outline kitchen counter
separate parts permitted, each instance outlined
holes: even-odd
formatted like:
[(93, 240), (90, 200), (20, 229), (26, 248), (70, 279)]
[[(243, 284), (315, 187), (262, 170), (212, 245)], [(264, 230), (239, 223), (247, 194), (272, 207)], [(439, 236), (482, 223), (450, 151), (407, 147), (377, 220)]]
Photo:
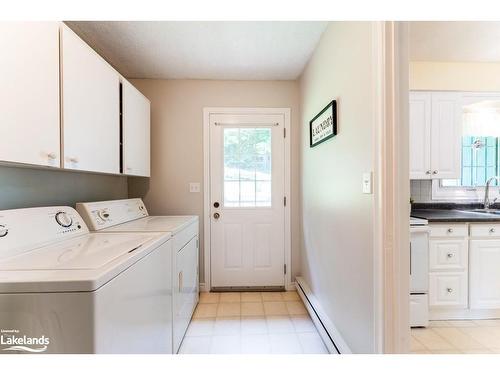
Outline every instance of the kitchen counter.
[(500, 214), (483, 213), (463, 210), (451, 209), (415, 209), (411, 211), (411, 216), (418, 218), (426, 219), (430, 222), (492, 222), (496, 221), (500, 222)]

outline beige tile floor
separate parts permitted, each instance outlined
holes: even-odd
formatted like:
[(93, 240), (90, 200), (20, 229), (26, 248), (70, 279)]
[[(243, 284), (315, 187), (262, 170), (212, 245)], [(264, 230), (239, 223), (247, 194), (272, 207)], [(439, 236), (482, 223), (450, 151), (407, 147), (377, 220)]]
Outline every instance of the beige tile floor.
[(487, 354), (500, 353), (500, 319), (494, 319), (492, 320), (477, 320), (431, 321), (428, 328), (413, 328), (411, 331), (411, 352), (417, 354)]
[(296, 292), (225, 292), (223, 293), (201, 293), (200, 300), (179, 351), (180, 354), (275, 354), (319, 354), (328, 353), (308, 313)]

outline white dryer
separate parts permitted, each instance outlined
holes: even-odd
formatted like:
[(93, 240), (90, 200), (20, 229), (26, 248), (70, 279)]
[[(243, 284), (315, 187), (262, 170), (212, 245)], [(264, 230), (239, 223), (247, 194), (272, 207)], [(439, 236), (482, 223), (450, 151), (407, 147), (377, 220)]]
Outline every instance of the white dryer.
[(85, 203), (77, 203), (76, 208), (91, 230), (102, 232), (144, 233), (155, 232), (171, 233), (173, 246), (173, 281), (173, 351), (177, 353), (199, 299), (199, 278), (198, 274), (199, 238), (199, 221), (197, 216), (150, 216), (142, 200), (138, 198), (121, 200)]
[(172, 243), (169, 233), (89, 233), (87, 226), (75, 210), (69, 207), (43, 207), (0, 211), (0, 353), (25, 352), (66, 353), (172, 353), (172, 334), (171, 311), (172, 290), (171, 273)]

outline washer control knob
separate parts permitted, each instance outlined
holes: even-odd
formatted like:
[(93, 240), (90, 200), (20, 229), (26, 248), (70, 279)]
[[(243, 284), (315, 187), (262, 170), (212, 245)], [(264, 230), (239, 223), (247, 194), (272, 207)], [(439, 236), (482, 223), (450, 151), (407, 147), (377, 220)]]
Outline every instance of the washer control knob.
[(108, 212), (105, 210), (100, 210), (99, 212), (98, 210), (98, 215), (100, 219), (104, 221), (108, 220), (109, 216), (110, 216)]
[(73, 222), (71, 217), (65, 212), (61, 212), (63, 211), (59, 212), (55, 215), (56, 222), (61, 226), (66, 228), (71, 226)]
[(3, 237), (5, 237), (8, 233), (8, 228), (3, 225), (0, 225), (0, 238)]

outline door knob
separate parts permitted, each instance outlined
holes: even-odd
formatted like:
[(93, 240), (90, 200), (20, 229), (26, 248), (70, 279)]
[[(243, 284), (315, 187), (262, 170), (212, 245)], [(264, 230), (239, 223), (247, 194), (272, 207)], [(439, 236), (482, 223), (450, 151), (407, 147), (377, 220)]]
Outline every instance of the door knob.
[(214, 215), (213, 215), (215, 219), (219, 219), (220, 218), (220, 214), (218, 213), (214, 213)]

